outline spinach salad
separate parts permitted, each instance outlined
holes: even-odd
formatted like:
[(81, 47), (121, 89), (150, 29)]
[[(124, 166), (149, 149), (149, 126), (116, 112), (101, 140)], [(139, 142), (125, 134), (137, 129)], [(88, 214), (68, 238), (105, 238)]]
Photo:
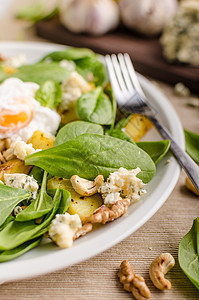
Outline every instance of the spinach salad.
[[(106, 79), (106, 71), (104, 65), (95, 53), (88, 49), (67, 48), (66, 50), (50, 53), (33, 65), (23, 64), (19, 66), (9, 65), (9, 59), (2, 60), (0, 64), (0, 98), (8, 84), (14, 83), (27, 91), (32, 83), (31, 91), (28, 95), (29, 99), (34, 97), (33, 106), (38, 108), (38, 115), (43, 122), (44, 111), (49, 114), (45, 126), (50, 126), (57, 122), (58, 126), (51, 131), (40, 126), (38, 119), (35, 119), (35, 131), (30, 125), (31, 135), (23, 137), (27, 124), (32, 124), (32, 115), (37, 118), (37, 111), (31, 114), (27, 112), (31, 106), (22, 95), (20, 105), (26, 107), (26, 114), (21, 110), (9, 124), (8, 118), (3, 109), (0, 113), (4, 113), (4, 121), (1, 125), (9, 129), (0, 131), (2, 154), (3, 159), (0, 168), (0, 263), (16, 258), (39, 244), (44, 234), (48, 236), (49, 228), (55, 231), (56, 219), (59, 215), (59, 223), (66, 211), (71, 218), (69, 222), (65, 220), (63, 222), (70, 233), (73, 241), (75, 232), (72, 232), (72, 224), (78, 228), (87, 223), (99, 208), (107, 206), (109, 210), (115, 202), (105, 202), (113, 196), (121, 201), (129, 197), (123, 188), (115, 190), (112, 196), (109, 192), (112, 174), (129, 174), (139, 186), (130, 184), (132, 198), (132, 203), (136, 201), (144, 191), (143, 187), (155, 176), (156, 165), (169, 149), (169, 141), (145, 142), (137, 140), (152, 126), (146, 118), (136, 115), (123, 115), (118, 110), (110, 85)], [(97, 186), (97, 178), (103, 178), (104, 182), (98, 189), (96, 193), (86, 196), (79, 194), (69, 180), (75, 176), (76, 184), (80, 181), (91, 186), (90, 190)], [(13, 101), (19, 96), (13, 92)], [(54, 113), (53, 117), (49, 116), (52, 111)], [(54, 236), (59, 234), (54, 232)]]

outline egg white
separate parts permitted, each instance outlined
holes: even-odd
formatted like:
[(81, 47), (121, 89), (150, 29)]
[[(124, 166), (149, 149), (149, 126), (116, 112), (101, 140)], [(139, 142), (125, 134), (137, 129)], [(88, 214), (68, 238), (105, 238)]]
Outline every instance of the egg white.
[(26, 142), (32, 135), (34, 131), (39, 130), (43, 131), (50, 134), (55, 135), (60, 123), (61, 119), (59, 115), (55, 110), (51, 110), (50, 108), (41, 106), (39, 102), (35, 100), (35, 94), (39, 87), (39, 85), (35, 83), (31, 82), (24, 82), (17, 78), (9, 78), (3, 82), (0, 86), (0, 113), (2, 109), (7, 109), (17, 111), (19, 107), (20, 103), (16, 103), (16, 99), (28, 99), (33, 107), (34, 112), (32, 120), (24, 127), (18, 130), (14, 131), (9, 130), (5, 133), (0, 133), (0, 138), (5, 138), (9, 137), (14, 141), (19, 135), (22, 140)]

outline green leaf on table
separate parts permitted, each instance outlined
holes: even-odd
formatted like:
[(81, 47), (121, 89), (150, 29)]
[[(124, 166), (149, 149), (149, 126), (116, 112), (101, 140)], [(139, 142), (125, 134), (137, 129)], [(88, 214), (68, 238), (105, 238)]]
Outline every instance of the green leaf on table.
[(48, 227), (55, 216), (59, 207), (60, 203), (62, 199), (62, 190), (59, 188), (57, 188), (56, 192), (53, 199), (53, 208), (50, 213), (47, 214), (41, 224), (36, 224), (34, 220), (32, 220), (24, 222), (12, 221), (1, 231), (0, 232), (0, 251), (8, 250), (13, 249), (26, 242), (42, 235), (46, 232), (48, 231)]
[(32, 201), (32, 203), (28, 206), (15, 217), (16, 221), (23, 222), (39, 218), (43, 216), (52, 210), (53, 206), (53, 202), (51, 197), (47, 194), (46, 188), (47, 182), (47, 174), (48, 173), (44, 172), (43, 179), (42, 183), (41, 188), (38, 195), (36, 199)]
[(58, 11), (58, 7), (54, 7), (50, 10), (46, 11), (46, 9), (43, 1), (36, 1), (36, 2), (26, 5), (20, 8), (20, 9), (17, 13), (16, 17), (27, 21), (33, 22), (35, 23), (40, 21), (43, 20), (49, 19), (58, 15), (59, 9)]
[(161, 141), (153, 141), (147, 142), (149, 141), (138, 142), (137, 145), (139, 147), (145, 151), (145, 152), (149, 154), (149, 155), (153, 160), (156, 165), (164, 156), (165, 156), (168, 151), (170, 147), (170, 141), (168, 140), (163, 140)]
[(123, 131), (119, 129), (110, 129), (112, 130), (108, 130), (107, 129), (106, 134), (113, 137), (118, 138), (122, 140), (125, 140), (135, 145), (135, 142)]
[(199, 288), (199, 218), (196, 218), (193, 223), (193, 225), (191, 229), (182, 239), (179, 246), (178, 257), (179, 262), (180, 266), (184, 272), (190, 280), (196, 287), (198, 290)]
[(141, 171), (138, 176), (145, 183), (149, 182), (155, 174), (155, 164), (147, 153), (135, 145), (126, 141), (116, 138), (108, 136), (86, 133), (55, 147), (26, 156), (25, 161), (26, 165), (35, 165), (45, 170), (49, 173), (64, 178), (69, 178), (73, 175), (78, 175), (86, 179), (93, 180), (96, 176), (100, 174), (107, 178), (111, 172), (118, 170), (121, 167), (131, 170), (140, 167)]
[(35, 99), (43, 106), (48, 107), (51, 109), (54, 109), (61, 103), (62, 99), (62, 90), (60, 84), (52, 80), (48, 80), (44, 82), (37, 91), (35, 95)]
[(112, 104), (109, 98), (103, 91), (102, 87), (98, 87), (92, 91), (88, 93), (83, 94), (77, 101), (76, 106), (77, 113), (80, 119), (93, 123), (104, 125), (111, 125), (114, 117)]
[(68, 69), (62, 66), (58, 63), (53, 62), (51, 63), (41, 63), (43, 62), (31, 65), (24, 65), (18, 68), (18, 71), (8, 77), (16, 77), (26, 82), (34, 82), (39, 84), (40, 85), (46, 81), (48, 80), (52, 80), (59, 83), (63, 82), (70, 75), (71, 71), (67, 70)]
[(88, 122), (82, 121), (75, 121), (68, 124), (67, 124), (60, 129), (56, 137), (55, 142), (55, 146), (62, 144), (81, 135), (85, 133), (91, 133), (96, 134), (103, 135), (103, 130), (102, 126)]
[(4, 223), (15, 207), (17, 205), (22, 201), (31, 197), (31, 195), (29, 191), (28, 190), (20, 189), (12, 187), (7, 186), (2, 184), (0, 184), (0, 226)]
[(41, 239), (40, 237), (29, 241), (28, 241), (21, 245), (13, 249), (9, 250), (7, 250), (0, 252), (0, 262), (5, 262), (14, 259), (30, 250), (37, 246), (40, 243)]
[(186, 151), (197, 164), (199, 164), (199, 135), (195, 133), (191, 132), (187, 130), (184, 130), (186, 146)]

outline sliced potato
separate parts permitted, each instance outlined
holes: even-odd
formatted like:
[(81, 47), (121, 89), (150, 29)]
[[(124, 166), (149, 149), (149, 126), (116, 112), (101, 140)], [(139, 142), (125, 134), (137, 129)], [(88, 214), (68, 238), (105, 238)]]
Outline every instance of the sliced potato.
[(25, 166), (24, 161), (17, 159), (13, 159), (0, 165), (0, 180), (4, 182), (4, 174), (9, 174), (20, 173), (29, 174), (30, 170), (31, 170), (32, 166)]
[(199, 192), (197, 191), (195, 187), (191, 181), (188, 177), (186, 177), (185, 184), (187, 188), (198, 196), (199, 196)]
[(125, 127), (125, 132), (136, 142), (138, 142), (151, 128), (153, 126), (151, 122), (147, 117), (137, 114), (133, 114), (131, 118)]
[(72, 102), (71, 101), (69, 108), (65, 111), (62, 112), (59, 107), (57, 111), (61, 117), (61, 122), (62, 124), (66, 124), (68, 123), (79, 119), (76, 112), (76, 101)]
[(49, 134), (43, 132), (39, 130), (36, 130), (30, 138), (27, 143), (31, 143), (33, 145), (34, 149), (40, 149), (44, 150), (50, 148), (54, 146), (55, 138), (55, 137)]
[(88, 217), (93, 214), (96, 209), (100, 207), (103, 203), (101, 196), (99, 194), (95, 194), (91, 196), (82, 196), (75, 192), (69, 179), (64, 179), (57, 177), (53, 177), (48, 181), (47, 188), (49, 189), (56, 188), (59, 186), (64, 189), (68, 190), (71, 194), (71, 203), (68, 209), (68, 213), (73, 214), (78, 214), (82, 222), (85, 223)]

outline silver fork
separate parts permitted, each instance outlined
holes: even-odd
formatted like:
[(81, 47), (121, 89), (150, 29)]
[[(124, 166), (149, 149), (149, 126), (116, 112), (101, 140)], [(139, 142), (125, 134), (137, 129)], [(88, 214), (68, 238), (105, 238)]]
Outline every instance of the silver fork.
[(148, 102), (140, 85), (129, 55), (127, 53), (123, 54), (119, 53), (117, 56), (114, 54), (105, 56), (105, 59), (109, 75), (110, 80), (116, 100), (118, 105), (124, 112), (131, 113), (138, 113), (147, 116), (158, 130), (164, 139), (170, 140), (170, 148), (179, 163), (185, 171), (188, 176), (199, 193), (199, 167), (190, 157), (172, 138), (170, 134), (166, 128), (157, 120), (155, 116), (157, 113), (156, 109)]

